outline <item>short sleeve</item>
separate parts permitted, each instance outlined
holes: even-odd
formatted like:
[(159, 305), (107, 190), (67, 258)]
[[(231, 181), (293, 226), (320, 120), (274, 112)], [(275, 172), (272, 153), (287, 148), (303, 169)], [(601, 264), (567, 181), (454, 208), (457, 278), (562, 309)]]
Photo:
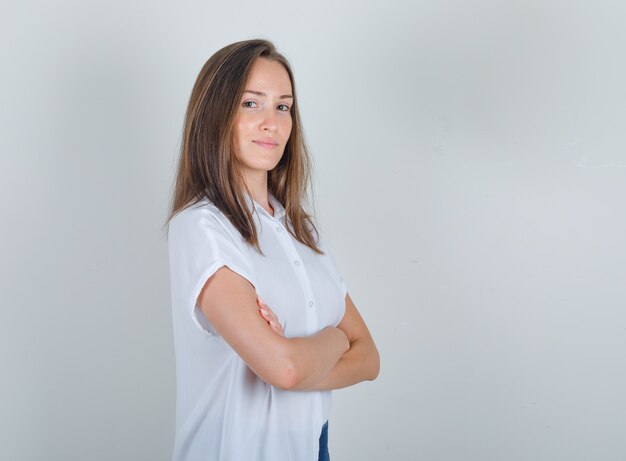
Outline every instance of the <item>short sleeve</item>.
[(334, 259), (330, 253), (329, 251), (328, 255), (332, 263), (335, 268), (335, 270), (339, 277), (342, 293), (344, 300), (347, 294), (347, 286), (342, 275), (341, 274), (337, 269)]
[(342, 276), (340, 276), (342, 291), (343, 297), (345, 298), (347, 294), (347, 286)]
[(189, 316), (194, 323), (205, 332), (215, 334), (214, 330), (195, 303), (207, 280), (221, 267), (226, 266), (246, 279), (256, 288), (256, 283), (250, 263), (242, 250), (220, 221), (217, 209), (210, 204), (192, 206), (180, 212), (170, 220), (168, 231), (168, 241), (170, 281), (173, 315)]
[(338, 268), (332, 253), (326, 245), (320, 240), (316, 241), (324, 253), (324, 260), (331, 274), (333, 274), (340, 286), (342, 293), (343, 298), (345, 299), (347, 292), (347, 286), (343, 276), (341, 272)]

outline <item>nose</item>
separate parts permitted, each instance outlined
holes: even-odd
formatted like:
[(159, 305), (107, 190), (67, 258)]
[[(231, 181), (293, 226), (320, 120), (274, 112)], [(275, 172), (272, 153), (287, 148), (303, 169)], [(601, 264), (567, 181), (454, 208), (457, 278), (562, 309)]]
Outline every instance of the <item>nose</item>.
[(260, 128), (265, 131), (269, 131), (271, 132), (276, 131), (276, 115), (273, 109), (272, 108), (264, 110), (262, 114), (261, 124)]

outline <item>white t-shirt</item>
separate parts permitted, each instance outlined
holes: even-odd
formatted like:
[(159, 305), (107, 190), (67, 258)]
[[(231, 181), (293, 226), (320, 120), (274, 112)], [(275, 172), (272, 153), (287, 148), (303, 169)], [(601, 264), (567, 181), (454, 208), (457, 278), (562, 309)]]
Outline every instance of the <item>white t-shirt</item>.
[(336, 326), (344, 316), (346, 288), (328, 250), (319, 242), (326, 255), (319, 255), (293, 238), (286, 229), (284, 208), (271, 193), (268, 199), (274, 210), (274, 217), (255, 201), (248, 199), (248, 204), (255, 207), (254, 218), (263, 255), (247, 244), (225, 215), (206, 199), (178, 213), (170, 222), (168, 235), (171, 297), (177, 380), (176, 434), (173, 461), (317, 461), (321, 428), (329, 416), (331, 399), (330, 391), (286, 391), (273, 387), (256, 376), (222, 337), (217, 334), (195, 302), (207, 279), (221, 267), (227, 266), (251, 282), (259, 297), (274, 311), (283, 326), (285, 337), (309, 336), (328, 326)]

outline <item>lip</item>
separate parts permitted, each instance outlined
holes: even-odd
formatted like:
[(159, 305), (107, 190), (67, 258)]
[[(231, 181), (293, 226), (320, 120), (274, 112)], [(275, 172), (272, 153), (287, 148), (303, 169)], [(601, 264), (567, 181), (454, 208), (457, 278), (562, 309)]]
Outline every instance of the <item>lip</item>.
[(278, 144), (276, 141), (270, 138), (260, 138), (262, 139), (253, 140), (254, 143), (262, 147), (269, 148), (273, 148), (277, 146)]

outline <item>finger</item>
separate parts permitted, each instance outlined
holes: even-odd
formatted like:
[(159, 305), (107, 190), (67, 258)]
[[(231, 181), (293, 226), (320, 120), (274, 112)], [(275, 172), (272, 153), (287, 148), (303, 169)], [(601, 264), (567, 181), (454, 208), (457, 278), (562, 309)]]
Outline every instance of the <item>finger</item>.
[(259, 299), (259, 309), (265, 318), (277, 320), (277, 317), (269, 307)]
[(259, 306), (259, 310), (260, 314), (268, 323), (273, 330), (279, 334), (283, 336), (283, 328), (277, 316), (267, 305), (260, 297), (257, 297), (257, 302)]
[(278, 323), (278, 318), (274, 312), (269, 309), (265, 309), (265, 310), (267, 313), (267, 315), (268, 319), (273, 321), (276, 323)]
[(267, 317), (269, 314), (269, 309), (265, 303), (260, 299), (262, 298), (257, 298), (257, 304), (259, 308), (259, 311), (264, 315), (262, 316)]
[(270, 321), (269, 323), (272, 329), (277, 333), (282, 336), (283, 335), (283, 331), (282, 327), (279, 322)]

